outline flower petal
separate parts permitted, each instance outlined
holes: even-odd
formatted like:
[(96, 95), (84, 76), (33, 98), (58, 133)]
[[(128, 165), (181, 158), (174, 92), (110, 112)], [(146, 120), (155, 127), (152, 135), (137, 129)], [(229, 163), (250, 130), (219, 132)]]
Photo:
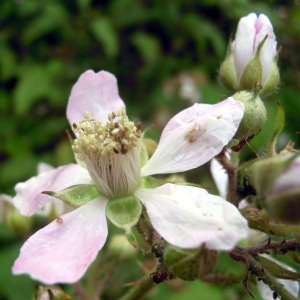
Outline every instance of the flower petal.
[(234, 58), (236, 72), (238, 80), (242, 74), (245, 67), (248, 63), (254, 54), (256, 49), (254, 47), (256, 32), (255, 25), (257, 21), (257, 16), (255, 13), (251, 13), (246, 16), (241, 18), (238, 24), (237, 33), (236, 31), (235, 39), (232, 45), (232, 51)]
[(262, 77), (263, 84), (268, 78), (277, 52), (276, 47), (277, 49), (277, 44), (275, 35), (273, 29), (273, 27), (268, 17), (263, 14), (260, 14), (257, 20), (256, 26), (257, 30), (257, 34), (255, 38), (255, 50), (261, 41), (267, 36), (268, 36), (261, 50), (260, 56), (261, 58), (263, 74)]
[(147, 213), (154, 228), (167, 242), (181, 248), (196, 248), (204, 244), (208, 249), (223, 250), (230, 250), (242, 239), (248, 237), (248, 227), (246, 219), (241, 215), (236, 207), (218, 196), (210, 195), (206, 190), (189, 186), (182, 186), (171, 184), (166, 184), (154, 189), (139, 189), (134, 193), (146, 207)]
[(67, 117), (71, 126), (74, 123), (82, 121), (84, 118), (84, 113), (89, 112), (92, 119), (96, 119), (105, 122), (107, 121), (107, 117), (109, 113), (118, 111), (120, 108), (125, 107), (123, 100), (119, 97), (118, 92), (117, 80), (113, 74), (105, 71), (101, 71), (97, 73), (91, 70), (88, 70), (80, 76), (78, 80), (72, 89), (67, 108)]
[[(227, 195), (228, 185), (228, 175), (226, 171), (223, 167), (217, 160), (213, 158), (211, 161), (210, 166), (210, 171), (220, 196), (221, 197), (225, 199), (226, 199)], [(230, 159), (230, 151), (229, 151), (225, 154), (228, 159)]]
[(150, 160), (146, 163), (142, 169), (142, 176), (147, 176), (153, 174), (180, 172), (195, 168), (207, 162), (222, 150), (233, 137), (243, 116), (244, 109), (244, 105), (231, 97), (221, 102), (213, 105), (205, 104), (196, 104), (180, 112), (171, 119), (164, 129), (159, 143), (157, 148)]
[(74, 185), (83, 184), (87, 184), (91, 183), (91, 178), (87, 170), (76, 164), (71, 164), (40, 173), (39, 175), (31, 178), (25, 182), (19, 183), (15, 186), (16, 195), (13, 199), (13, 204), (19, 211), (22, 215), (29, 216), (33, 215), (36, 211), (43, 207), (51, 198), (51, 197), (45, 194), (42, 194), (43, 191), (54, 191), (61, 190)]
[(27, 273), (34, 279), (42, 282), (46, 284), (65, 283), (72, 283), (78, 281), (84, 274), (86, 270), (96, 257), (98, 252), (103, 246), (107, 237), (107, 224), (105, 212), (107, 201), (104, 197), (99, 197), (83, 206), (57, 219), (42, 229), (37, 232), (27, 240), (20, 250), (20, 254), (14, 264), (13, 269), (13, 274), (22, 274)]

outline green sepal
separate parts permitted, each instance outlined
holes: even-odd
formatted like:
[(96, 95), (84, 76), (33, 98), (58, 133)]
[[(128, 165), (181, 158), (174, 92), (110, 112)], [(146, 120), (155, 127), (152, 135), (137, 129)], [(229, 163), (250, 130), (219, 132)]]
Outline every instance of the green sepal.
[(254, 87), (258, 84), (262, 84), (262, 80), (263, 68), (261, 60), (260, 55), (261, 50), (267, 38), (267, 35), (259, 44), (256, 52), (252, 59), (250, 60), (244, 69), (239, 81), (239, 90), (245, 90), (252, 91)]
[(117, 227), (125, 230), (127, 234), (130, 234), (132, 227), (136, 225), (140, 217), (142, 210), (142, 205), (140, 201), (132, 195), (120, 198), (110, 199), (106, 207), (106, 215), (109, 220)]
[(64, 190), (57, 192), (48, 191), (44, 191), (43, 194), (47, 194), (48, 195), (59, 199), (65, 202), (65, 203), (74, 207), (79, 207), (96, 198), (101, 195), (99, 191), (96, 187), (95, 185), (90, 185), (82, 184), (84, 185), (79, 185), (73, 186)]
[(260, 95), (263, 97), (265, 97), (269, 95), (276, 90), (277, 87), (280, 81), (280, 74), (279, 69), (277, 65), (277, 61), (275, 59), (274, 61), (271, 68), (270, 74), (263, 86)]
[(233, 55), (228, 55), (222, 63), (219, 70), (218, 79), (221, 84), (227, 89), (231, 92), (235, 92), (237, 89), (237, 78), (234, 63)]
[(248, 63), (244, 69), (239, 81), (238, 86), (238, 90), (243, 90), (252, 91), (256, 84), (262, 84), (262, 72), (263, 72), (261, 60), (259, 56), (255, 55)]
[(263, 256), (258, 256), (259, 261), (262, 265), (270, 274), (276, 278), (279, 278), (289, 280), (293, 280), (298, 281), (300, 278), (300, 274), (299, 274), (296, 272), (290, 270), (286, 267), (282, 265), (278, 262), (276, 262)]
[(159, 179), (149, 176), (146, 177), (142, 177), (140, 187), (145, 188), (155, 188), (160, 186), (166, 182)]
[(196, 279), (200, 279), (204, 276), (211, 273), (216, 265), (217, 259), (217, 252), (215, 251), (209, 250), (203, 247), (199, 249), (181, 249), (174, 246), (168, 244), (165, 248), (163, 254), (164, 262), (170, 272), (174, 275), (186, 281), (191, 281)]
[(285, 114), (283, 109), (279, 102), (278, 101), (277, 106), (278, 108), (275, 123), (275, 128), (273, 133), (272, 134), (269, 145), (268, 146), (268, 155), (270, 156), (274, 156), (272, 155), (276, 154), (276, 148), (275, 150), (277, 139), (282, 130), (283, 130), (285, 122)]

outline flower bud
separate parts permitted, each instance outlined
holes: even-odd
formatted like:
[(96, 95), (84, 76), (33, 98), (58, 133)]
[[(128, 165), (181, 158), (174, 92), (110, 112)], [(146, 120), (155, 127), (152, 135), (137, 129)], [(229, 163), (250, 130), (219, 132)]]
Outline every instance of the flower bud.
[(219, 80), (225, 87), (231, 91), (252, 90), (256, 84), (260, 84), (262, 88), (260, 92), (263, 96), (275, 90), (279, 82), (279, 72), (276, 61), (277, 57), (277, 44), (272, 25), (266, 15), (260, 14), (257, 18), (257, 14), (252, 13), (240, 19), (234, 41), (230, 44), (227, 56), (221, 66), (219, 72)]
[(296, 223), (300, 223), (300, 158), (297, 158), (291, 162), (283, 172), (281, 172), (272, 185), (266, 198), (265, 203), (266, 209), (270, 216), (281, 221), (281, 222), (294, 224)]
[(197, 249), (189, 250), (191, 249), (180, 249), (171, 245), (166, 245), (164, 252), (164, 261), (170, 272), (174, 275), (184, 280), (189, 281), (193, 280), (198, 279), (207, 274), (211, 273), (215, 266), (217, 261), (217, 252), (205, 248)]
[(0, 223), (2, 223), (11, 230), (21, 235), (27, 235), (30, 231), (31, 230), (33, 221), (32, 218), (21, 216), (17, 209), (12, 205), (12, 197), (8, 195), (4, 194), (0, 194)]
[(254, 187), (260, 200), (262, 205), (271, 217), (284, 223), (290, 223), (294, 224), (300, 222), (300, 159), (297, 155), (289, 153), (290, 154), (281, 155), (260, 159), (249, 167), (247, 171), (250, 184)]
[(235, 100), (243, 103), (245, 107), (244, 115), (242, 120), (236, 133), (235, 138), (242, 140), (246, 140), (252, 137), (260, 131), (266, 120), (266, 110), (264, 105), (257, 93), (251, 92), (242, 91), (237, 93), (232, 96)]

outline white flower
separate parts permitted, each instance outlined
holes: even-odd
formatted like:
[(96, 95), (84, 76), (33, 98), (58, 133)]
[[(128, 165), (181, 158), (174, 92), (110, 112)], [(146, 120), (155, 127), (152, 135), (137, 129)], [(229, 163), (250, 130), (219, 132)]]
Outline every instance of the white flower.
[[(14, 274), (29, 273), (33, 278), (48, 284), (59, 282), (70, 283), (80, 279), (105, 243), (107, 236), (107, 207), (129, 196), (144, 205), (153, 227), (167, 242), (182, 248), (197, 248), (204, 244), (208, 248), (218, 250), (228, 250), (233, 248), (237, 242), (248, 235), (247, 221), (242, 217), (237, 208), (218, 196), (210, 195), (206, 190), (190, 186), (167, 184), (153, 188), (148, 188), (142, 184), (142, 178), (150, 175), (185, 171), (200, 166), (219, 153), (222, 149), (233, 137), (243, 116), (244, 105), (230, 98), (215, 105), (196, 104), (173, 117), (165, 127), (156, 151), (144, 166), (140, 166), (141, 144), (140, 125), (130, 122), (125, 112), (124, 102), (119, 97), (116, 79), (112, 74), (103, 71), (98, 73), (87, 71), (79, 79), (72, 90), (67, 109), (67, 116), (76, 136), (73, 147), (77, 157), (83, 161), (87, 168), (74, 164), (63, 166), (43, 173), (15, 186), (17, 194), (14, 199), (15, 206), (25, 215), (31, 215), (46, 204), (50, 197), (41, 192), (46, 191), (59, 191), (75, 185), (84, 184), (95, 184), (101, 193), (94, 199), (57, 220), (37, 232), (26, 241), (13, 267)], [(125, 204), (120, 213), (130, 216), (130, 209)]]

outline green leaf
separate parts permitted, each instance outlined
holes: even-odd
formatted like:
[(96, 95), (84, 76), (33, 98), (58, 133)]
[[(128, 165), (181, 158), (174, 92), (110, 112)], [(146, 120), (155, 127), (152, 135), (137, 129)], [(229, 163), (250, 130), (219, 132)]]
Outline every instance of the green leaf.
[(26, 45), (30, 44), (34, 41), (51, 32), (61, 27), (62, 23), (66, 22), (67, 18), (67, 14), (62, 5), (57, 3), (52, 2), (51, 5), (45, 5), (42, 11), (40, 11), (38, 15), (29, 22), (24, 29), (24, 41)]
[(26, 66), (23, 70), (20, 80), (14, 92), (14, 98), (15, 110), (17, 115), (23, 115), (28, 112), (32, 104), (33, 104), (43, 96), (47, 96), (48, 92), (52, 87), (51, 87), (49, 75), (42, 66)]
[(27, 275), (15, 276), (12, 274), (11, 270), (13, 263), (17, 256), (20, 248), (21, 244), (17, 243), (2, 248), (0, 252), (0, 267), (1, 265), (0, 280), (1, 283), (0, 288), (0, 299), (18, 300), (21, 299), (31, 299), (34, 292), (34, 287), (35, 285), (34, 281), (30, 279)]
[(102, 44), (103, 48), (103, 50), (108, 57), (111, 58), (115, 57), (118, 53), (119, 49), (119, 41), (114, 27), (109, 19), (102, 17), (98, 18), (91, 21), (91, 30), (97, 40)]
[(140, 53), (143, 59), (146, 63), (151, 63), (155, 61), (159, 58), (161, 50), (160, 48), (160, 44), (157, 38), (148, 34), (146, 34), (142, 32), (136, 32), (132, 37), (132, 43), (136, 46)]
[(45, 191), (43, 193), (59, 199), (70, 205), (74, 207), (79, 207), (96, 198), (101, 194), (99, 192), (95, 185), (77, 185), (75, 186), (74, 186), (59, 192)]

